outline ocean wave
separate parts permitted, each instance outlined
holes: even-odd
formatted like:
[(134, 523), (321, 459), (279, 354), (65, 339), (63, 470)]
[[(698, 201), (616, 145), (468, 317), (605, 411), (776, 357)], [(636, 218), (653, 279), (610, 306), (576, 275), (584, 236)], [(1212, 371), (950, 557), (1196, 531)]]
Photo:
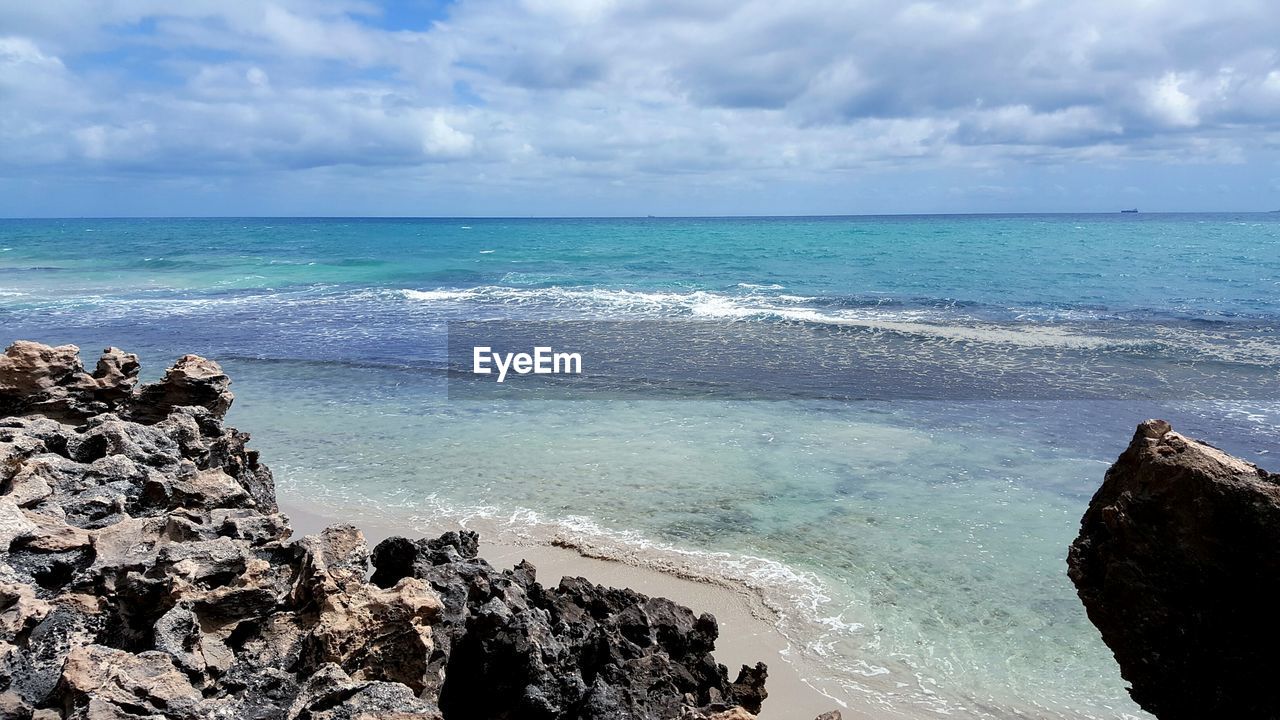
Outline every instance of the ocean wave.
[(1275, 321), (1249, 320), (1207, 322), (1154, 316), (1146, 312), (1119, 313), (1087, 308), (1073, 309), (1038, 308), (1031, 317), (1007, 307), (1003, 310), (927, 298), (907, 299), (803, 295), (762, 288), (721, 291), (701, 290), (646, 290), (554, 285), (542, 287), (494, 285), (424, 289), (397, 289), (331, 284), (316, 284), (275, 289), (232, 289), (211, 293), (194, 293), (158, 288), (123, 297), (89, 289), (55, 295), (35, 290), (19, 297), (17, 288), (0, 294), (0, 301), (16, 306), (21, 303), (24, 314), (52, 323), (68, 317), (94, 317), (97, 321), (205, 317), (239, 311), (302, 321), (324, 313), (356, 322), (349, 331), (335, 325), (325, 332), (351, 332), (367, 338), (379, 327), (419, 327), (424, 333), (434, 332), (446, 321), (476, 319), (649, 320), (790, 323), (859, 334), (854, 338), (904, 340), (954, 354), (978, 347), (1082, 353), (1111, 353), (1181, 362), (1218, 362), (1265, 367), (1280, 366), (1280, 348)]
[(707, 291), (663, 292), (591, 288), (516, 288), (501, 286), (482, 286), (470, 288), (423, 290), (404, 289), (399, 292), (408, 300), (427, 303), (477, 303), (501, 306), (530, 306), (570, 310), (594, 317), (622, 319), (643, 318), (695, 318), (743, 321), (773, 320), (910, 335), (949, 342), (970, 342), (1019, 346), (1088, 349), (1132, 345), (1132, 340), (1091, 335), (1071, 328), (1035, 324), (1003, 325), (976, 322), (937, 322), (938, 312), (927, 309), (833, 309), (822, 307), (826, 299), (815, 297), (759, 294), (731, 295)]

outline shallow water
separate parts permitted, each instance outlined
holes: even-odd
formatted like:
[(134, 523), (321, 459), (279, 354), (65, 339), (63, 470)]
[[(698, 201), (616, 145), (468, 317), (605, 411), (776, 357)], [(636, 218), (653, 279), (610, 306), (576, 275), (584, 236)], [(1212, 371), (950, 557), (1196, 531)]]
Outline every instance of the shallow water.
[[(778, 612), (797, 650), (821, 659), (820, 687), (872, 689), (887, 703), (916, 703), (964, 716), (1117, 717), (1139, 715), (1065, 576), (1065, 554), (1089, 497), (1141, 418), (1163, 415), (1179, 429), (1264, 464), (1280, 447), (1275, 430), (1280, 414), (1280, 221), (1268, 215), (1189, 215), (717, 220), (154, 220), (0, 221), (0, 324), (6, 336), (137, 350), (153, 374), (182, 352), (198, 352), (224, 361), (239, 395), (231, 421), (253, 433), (283, 492), (336, 505), (355, 502), (408, 514), (500, 518), (516, 527), (648, 557), (676, 558), (688, 568), (755, 587)], [(786, 332), (804, 350), (825, 342), (840, 360), (792, 384), (768, 380), (767, 402), (706, 392), (653, 393), (643, 378), (611, 376), (610, 394), (562, 400), (459, 399), (445, 373), (447, 322), (477, 319), (676, 320)], [(856, 403), (810, 391), (838, 385), (852, 362), (878, 380)], [(741, 368), (741, 387), (760, 379)]]

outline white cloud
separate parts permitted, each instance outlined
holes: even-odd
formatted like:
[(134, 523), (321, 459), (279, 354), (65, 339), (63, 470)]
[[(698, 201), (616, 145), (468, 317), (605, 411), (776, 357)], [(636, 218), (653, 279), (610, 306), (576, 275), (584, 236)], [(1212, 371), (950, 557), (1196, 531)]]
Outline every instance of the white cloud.
[(1199, 124), (1199, 101), (1184, 90), (1182, 85), (1187, 81), (1174, 72), (1169, 72), (1159, 79), (1148, 84), (1144, 91), (1149, 112), (1159, 121), (1173, 127), (1193, 127)]
[(454, 158), (465, 157), (471, 154), (475, 145), (474, 137), (451, 126), (448, 121), (442, 113), (434, 113), (425, 126), (422, 145), (424, 153), (430, 157), (437, 158)]
[(0, 174), (77, 173), (81, 161), (101, 170), (199, 176), (341, 166), (370, 168), (457, 165), (460, 174), (516, 185), (565, 176), (630, 180), (656, 175), (715, 178), (719, 181), (810, 180), (825, 172), (890, 166), (985, 167), (1002, 162), (1084, 163), (1159, 156), (1229, 162), (1280, 131), (1279, 11), (1252, 0), (1188, 0), (1161, 2), (960, 0), (904, 3), (893, 0), (703, 0), (459, 0), (440, 21), (403, 29), (379, 28), (377, 4), (339, 0), (189, 0), (53, 0), (0, 6), (0, 83)]

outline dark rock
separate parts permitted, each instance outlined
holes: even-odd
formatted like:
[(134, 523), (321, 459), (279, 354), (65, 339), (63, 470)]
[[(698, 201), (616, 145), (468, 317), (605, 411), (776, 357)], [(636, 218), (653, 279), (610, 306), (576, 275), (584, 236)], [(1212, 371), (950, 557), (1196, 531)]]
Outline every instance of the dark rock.
[(1246, 718), (1280, 717), (1280, 695), (1274, 692), (1275, 649), (1280, 646), (1280, 619), (1274, 611), (1274, 600), (1280, 593), (1280, 478), (1212, 447), (1172, 432), (1168, 422), (1153, 419), (1140, 425), (1132, 441), (1109, 471), (1083, 518), (1080, 534), (1068, 553), (1069, 574), (1090, 617), (1115, 655), (1135, 701), (1163, 720), (1219, 717)]
[(502, 717), (657, 718), (677, 717), (683, 711), (687, 694), (697, 706), (720, 702), (758, 711), (764, 696), (765, 666), (745, 669), (736, 683), (728, 683), (727, 670), (709, 656), (718, 630), (711, 615), (696, 616), (690, 610), (664, 599), (598, 586), (580, 578), (565, 578), (554, 591), (537, 584), (533, 567), (524, 562), (513, 571), (495, 572), (486, 562), (465, 558), (474, 555), (474, 537), (448, 535), (433, 542), (389, 539), (374, 550), (375, 577), (386, 583), (396, 579), (407, 569), (433, 586), (446, 609), (435, 629), (436, 644), (447, 652), (439, 703), (446, 716)]
[(300, 720), (364, 720), (368, 718), (386, 718), (390, 720), (442, 720), (439, 710), (432, 704), (418, 698), (404, 685), (381, 682), (359, 682), (352, 679), (336, 665), (330, 664), (321, 667), (309, 677), (289, 713), (289, 718)]

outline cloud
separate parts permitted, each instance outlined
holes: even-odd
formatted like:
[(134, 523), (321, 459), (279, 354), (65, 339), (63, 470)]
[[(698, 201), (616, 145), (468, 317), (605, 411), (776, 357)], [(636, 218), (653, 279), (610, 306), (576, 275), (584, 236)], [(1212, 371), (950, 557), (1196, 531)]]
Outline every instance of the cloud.
[(830, 173), (891, 168), (988, 168), (998, 165), (1138, 162), (1151, 159), (1231, 163), (1273, 148), (1280, 129), (1280, 13), (1262, 0), (1177, 0), (1118, 3), (1107, 0), (972, 0), (929, 1), (763, 0), (457, 0), (425, 20), (395, 26), (393, 8), (347, 0), (189, 0), (56, 0), (0, 6), (0, 121), (0, 176), (74, 175), (82, 173), (201, 177), (337, 168), (373, 173), (395, 167), (508, 187), (539, 187), (566, 177), (640, 183), (647, 178), (696, 178), (715, 183), (806, 183)]

